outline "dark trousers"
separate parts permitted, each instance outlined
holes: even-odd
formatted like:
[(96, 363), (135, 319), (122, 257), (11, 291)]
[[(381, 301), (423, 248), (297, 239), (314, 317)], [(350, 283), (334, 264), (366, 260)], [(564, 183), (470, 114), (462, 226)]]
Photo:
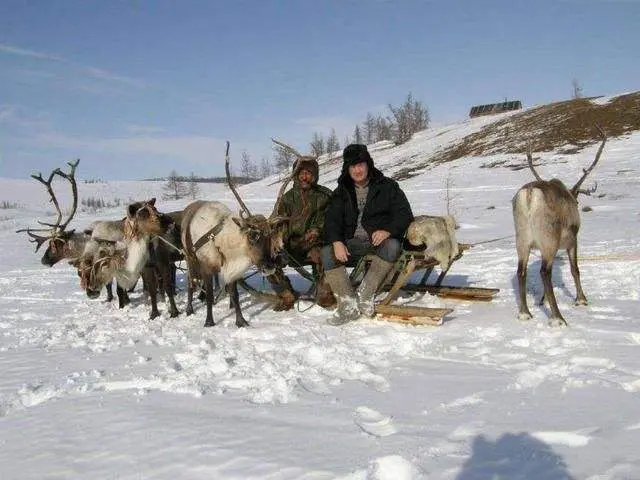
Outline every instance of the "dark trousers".
[[(392, 263), (396, 261), (402, 252), (402, 245), (400, 241), (394, 238), (389, 237), (378, 246), (374, 247), (370, 242), (354, 238), (347, 240), (345, 244), (350, 253), (347, 263), (344, 265), (348, 267), (355, 267), (360, 259), (367, 254), (375, 253), (377, 256), (386, 261)], [(333, 250), (333, 244), (322, 247), (321, 256), (323, 266), (326, 271), (339, 267), (344, 264), (336, 259)]]

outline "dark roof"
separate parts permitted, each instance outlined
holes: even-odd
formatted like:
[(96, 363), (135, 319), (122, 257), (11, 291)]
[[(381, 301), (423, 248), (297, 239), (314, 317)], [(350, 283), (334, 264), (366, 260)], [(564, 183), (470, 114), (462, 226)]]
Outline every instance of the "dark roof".
[(473, 106), (470, 111), (469, 116), (472, 117), (494, 114), (509, 111), (521, 109), (522, 105), (521, 101), (506, 101), (500, 103), (481, 105)]

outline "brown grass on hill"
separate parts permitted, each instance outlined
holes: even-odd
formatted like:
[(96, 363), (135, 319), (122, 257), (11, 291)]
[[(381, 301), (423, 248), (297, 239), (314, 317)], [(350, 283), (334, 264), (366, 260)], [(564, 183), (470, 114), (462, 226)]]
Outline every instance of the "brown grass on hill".
[(594, 125), (598, 124), (605, 132), (609, 138), (621, 136), (630, 132), (640, 129), (640, 91), (619, 96), (607, 103), (600, 105), (592, 101), (596, 98), (571, 100), (553, 103), (534, 108), (515, 114), (486, 126), (481, 130), (467, 136), (459, 142), (434, 154), (422, 166), (413, 166), (397, 173), (394, 177), (398, 179), (407, 179), (417, 174), (429, 164), (439, 164), (449, 162), (467, 156), (485, 156), (493, 154), (525, 154), (528, 141), (533, 151), (548, 151), (562, 149), (560, 153), (573, 154), (588, 146), (601, 140)]

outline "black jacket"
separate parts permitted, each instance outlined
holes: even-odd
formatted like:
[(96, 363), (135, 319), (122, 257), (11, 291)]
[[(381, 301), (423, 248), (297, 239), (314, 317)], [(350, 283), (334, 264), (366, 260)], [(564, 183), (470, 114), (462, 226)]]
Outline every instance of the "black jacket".
[[(402, 240), (409, 225), (413, 220), (413, 216), (409, 202), (396, 181), (386, 177), (374, 166), (372, 161), (368, 160), (370, 183), (362, 220), (362, 225), (370, 237), (375, 230), (385, 230), (390, 232), (391, 237)], [(354, 184), (348, 172), (348, 167), (345, 163), (338, 181), (338, 187), (334, 190), (325, 215), (324, 240), (329, 244), (335, 241), (344, 241), (353, 237), (357, 226), (358, 210)]]

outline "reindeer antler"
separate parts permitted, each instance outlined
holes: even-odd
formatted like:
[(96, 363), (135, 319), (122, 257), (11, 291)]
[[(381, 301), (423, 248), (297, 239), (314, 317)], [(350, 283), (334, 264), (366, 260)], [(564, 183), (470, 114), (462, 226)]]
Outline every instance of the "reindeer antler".
[(282, 142), (272, 138), (271, 140), (285, 150), (289, 151), (298, 157), (304, 157), (297, 150), (290, 146)]
[(78, 203), (78, 195), (77, 184), (75, 178), (75, 171), (79, 163), (80, 159), (78, 159), (74, 162), (68, 162), (68, 164), (71, 168), (69, 174), (64, 173), (58, 168), (53, 172), (66, 179), (71, 183), (73, 199), (73, 204), (71, 212), (68, 218), (62, 225), (58, 225), (59, 230), (64, 231), (73, 218), (76, 212)]
[(38, 175), (32, 174), (31, 177), (43, 184), (47, 190), (50, 196), (50, 202), (53, 202), (58, 214), (58, 217), (55, 224), (38, 221), (39, 224), (54, 228), (56, 228), (60, 223), (62, 219), (62, 213), (58, 202), (52, 187), (52, 181), (54, 177), (59, 169), (55, 169), (57, 170), (53, 170), (49, 176), (48, 180), (44, 180), (41, 173), (39, 171)]
[[(300, 165), (299, 161), (296, 161), (293, 171), (289, 177), (285, 179), (280, 189), (270, 218), (275, 218), (280, 207), (281, 202), (287, 186), (293, 178), (297, 175)], [(298, 159), (304, 158), (304, 155), (300, 154), (297, 150), (290, 146), (282, 142), (272, 138), (271, 140), (276, 144), (282, 148), (289, 151), (298, 157)]]
[(542, 179), (539, 175), (535, 169), (533, 165), (533, 160), (532, 155), (531, 146), (529, 142), (527, 142), (527, 155), (528, 165), (535, 177), (537, 181), (542, 181)]
[[(52, 238), (56, 233), (64, 231), (76, 213), (78, 201), (78, 197), (77, 186), (75, 178), (75, 172), (80, 160), (78, 159), (74, 162), (67, 162), (71, 169), (69, 173), (65, 173), (59, 168), (54, 169), (49, 176), (47, 180), (44, 179), (41, 173), (31, 175), (31, 177), (44, 185), (50, 196), (50, 200), (55, 206), (58, 216), (55, 223), (51, 223), (38, 221), (39, 224), (50, 228), (33, 229), (29, 228), (16, 230), (16, 233), (27, 232), (32, 239), (31, 242), (37, 243), (36, 251), (40, 248), (45, 241)], [(70, 214), (66, 221), (61, 224), (63, 215), (58, 201), (52, 187), (52, 182), (55, 175), (65, 178), (71, 183), (73, 198), (73, 206)], [(34, 231), (49, 231), (51, 235), (45, 236), (34, 235)]]
[(51, 238), (50, 236), (42, 236), (34, 234), (32, 230), (27, 228), (28, 229), (21, 229), (16, 231), (17, 233), (26, 231), (27, 233), (31, 238), (29, 241), (36, 244), (36, 247), (35, 252), (37, 252), (45, 242)]
[(228, 141), (226, 142), (225, 165), (225, 170), (228, 184), (231, 190), (241, 207), (244, 212), (249, 216), (251, 216), (251, 212), (241, 198), (232, 182), (230, 171), (229, 150), (230, 146), (230, 142)]
[(586, 178), (595, 167), (599, 160), (605, 145), (607, 138), (605, 133), (598, 124), (593, 125), (598, 131), (602, 139), (602, 142), (597, 152), (594, 160), (591, 164), (587, 169), (583, 169), (583, 174), (576, 184), (572, 187), (570, 191), (574, 197), (581, 193), (588, 195), (594, 192), (597, 185), (591, 189), (585, 190), (579, 189)]

